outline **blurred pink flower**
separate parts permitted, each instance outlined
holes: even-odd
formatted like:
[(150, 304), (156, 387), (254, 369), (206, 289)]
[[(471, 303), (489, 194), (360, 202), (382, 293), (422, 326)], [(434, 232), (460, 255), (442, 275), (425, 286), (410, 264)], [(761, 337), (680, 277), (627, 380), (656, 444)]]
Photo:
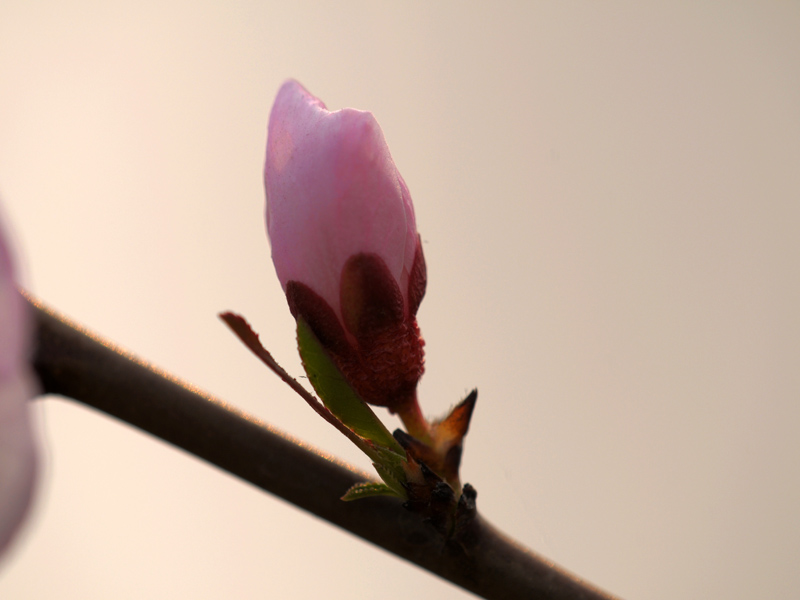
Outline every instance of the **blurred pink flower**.
[(36, 471), (36, 454), (29, 413), (29, 400), (33, 395), (33, 382), (27, 362), (31, 329), (27, 307), (16, 286), (11, 256), (0, 223), (0, 553), (8, 546), (18, 529), (27, 511), (33, 493)]
[(350, 383), (365, 401), (401, 412), (410, 401), (416, 403), (416, 385), (423, 372), (423, 343), (415, 320), (426, 286), (425, 264), (410, 195), (392, 159), (380, 127), (371, 113), (348, 109), (331, 112), (297, 82), (289, 80), (281, 87), (271, 113), (264, 175), (267, 200), (266, 217), (274, 264), (294, 317), (304, 317)]

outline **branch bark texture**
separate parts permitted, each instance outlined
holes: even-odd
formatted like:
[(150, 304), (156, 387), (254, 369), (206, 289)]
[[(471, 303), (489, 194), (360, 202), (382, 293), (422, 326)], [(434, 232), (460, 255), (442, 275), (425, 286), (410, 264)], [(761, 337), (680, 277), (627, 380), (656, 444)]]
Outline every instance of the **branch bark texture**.
[(478, 515), (458, 543), (446, 542), (427, 522), (407, 510), (396, 498), (379, 497), (350, 502), (340, 501), (341, 495), (354, 484), (364, 480), (362, 473), (327, 459), (218, 400), (201, 393), (123, 351), (29, 298), (38, 325), (34, 365), (45, 393), (64, 396), (86, 404), (161, 438), (394, 554), (412, 562), (480, 596), (490, 599), (575, 600), (614, 600), (609, 596), (506, 537)]

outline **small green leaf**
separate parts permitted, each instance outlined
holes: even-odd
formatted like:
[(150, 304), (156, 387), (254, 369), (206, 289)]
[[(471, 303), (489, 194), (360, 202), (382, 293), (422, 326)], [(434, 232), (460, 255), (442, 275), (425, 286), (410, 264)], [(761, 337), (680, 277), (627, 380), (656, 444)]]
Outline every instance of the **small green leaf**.
[(373, 466), (378, 474), (387, 486), (392, 490), (393, 494), (402, 498), (407, 499), (407, 492), (401, 483), (407, 480), (403, 472), (400, 474), (401, 480), (398, 476), (397, 472), (383, 464), (377, 462), (373, 462)]
[(390, 433), (369, 407), (350, 386), (304, 319), (297, 318), (297, 335), (299, 351), (304, 368), (312, 385), (328, 409), (348, 427), (361, 436), (381, 446), (391, 449), (404, 456), (404, 452)]
[(382, 495), (397, 496), (397, 493), (388, 486), (382, 483), (366, 482), (353, 485), (340, 499), (344, 501), (351, 501), (369, 497)]

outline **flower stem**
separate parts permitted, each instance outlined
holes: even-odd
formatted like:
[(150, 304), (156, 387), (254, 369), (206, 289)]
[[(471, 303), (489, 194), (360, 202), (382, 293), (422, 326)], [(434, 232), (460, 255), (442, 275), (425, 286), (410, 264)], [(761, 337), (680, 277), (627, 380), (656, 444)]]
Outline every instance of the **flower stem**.
[(398, 414), (406, 428), (409, 434), (418, 440), (426, 444), (431, 443), (431, 428), (429, 423), (424, 416), (419, 405), (416, 392), (411, 401), (407, 402), (402, 408), (398, 410)]

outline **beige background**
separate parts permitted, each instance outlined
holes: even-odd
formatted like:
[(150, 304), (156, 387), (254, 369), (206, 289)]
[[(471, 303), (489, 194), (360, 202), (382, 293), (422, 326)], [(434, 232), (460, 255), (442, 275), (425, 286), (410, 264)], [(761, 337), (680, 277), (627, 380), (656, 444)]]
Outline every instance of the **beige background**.
[[(375, 112), (414, 198), (431, 278), (419, 320), (428, 345), (423, 407), (436, 416), (476, 385), (481, 393), (462, 468), (485, 515), (529, 546), (625, 599), (796, 598), (800, 592), (800, 368), (800, 6), (796, 3), (517, 3), (223, 2), (45, 2), (5, 0), (0, 9), (0, 194), (14, 231), (27, 286), (54, 306), (165, 369), (340, 457), (366, 468), (366, 460), (252, 358), (214, 316), (223, 309), (243, 312), (284, 366), (299, 374), (291, 318), (274, 274), (264, 231), (261, 171), (269, 107), (283, 78), (296, 77), (334, 109), (349, 105)], [(32, 520), (0, 572), (1, 599), (55, 598), (461, 598), (469, 595), (185, 454), (72, 402), (49, 398), (36, 405), (44, 445), (44, 472)]]

